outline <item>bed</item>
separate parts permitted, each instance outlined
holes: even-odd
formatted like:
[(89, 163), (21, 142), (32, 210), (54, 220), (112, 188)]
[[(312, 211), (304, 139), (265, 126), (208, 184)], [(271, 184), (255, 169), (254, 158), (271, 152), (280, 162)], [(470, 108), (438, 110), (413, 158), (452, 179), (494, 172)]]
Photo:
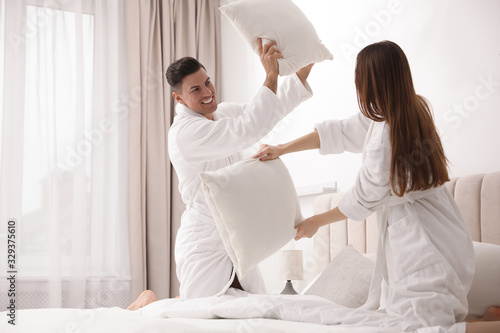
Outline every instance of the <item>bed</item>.
[[(472, 237), (473, 241), (500, 245), (500, 172), (486, 174), (479, 174), (451, 179), (446, 185), (456, 200), (465, 219)], [(377, 243), (377, 226), (375, 213), (364, 221), (345, 221), (323, 227), (314, 238), (315, 251), (322, 262), (323, 267), (344, 247), (349, 244), (362, 253), (375, 253)], [(314, 210), (315, 214), (326, 211), (336, 206), (342, 196), (341, 192), (319, 196), (314, 203)]]
[[(500, 304), (500, 246), (500, 193), (500, 171), (495, 173), (470, 175), (458, 178), (452, 178), (446, 185), (457, 202), (466, 222), (473, 241), (476, 252), (476, 275), (469, 296), (469, 318), (476, 318), (483, 314), (487, 307)], [(345, 221), (322, 227), (314, 237), (314, 256), (318, 263), (318, 270), (322, 271), (337, 254), (349, 244), (361, 253), (375, 255), (377, 244), (377, 230), (376, 213), (362, 221)], [(314, 212), (318, 213), (326, 211), (336, 206), (342, 197), (342, 192), (319, 196), (314, 203)], [(491, 284), (492, 289), (486, 288)]]
[[(172, 299), (164, 300), (154, 303), (145, 310), (133, 312), (118, 308), (76, 309), (52, 309), (18, 310), (16, 314), (16, 326), (7, 325), (7, 312), (1, 312), (0, 332), (121, 332), (125, 333), (140, 332), (323, 332), (397, 332), (403, 331), (402, 326), (389, 329), (378, 327), (376, 317), (370, 318), (371, 314), (367, 313), (351, 318), (349, 322), (333, 325), (325, 325), (312, 322), (329, 312), (329, 301), (317, 296), (299, 295), (295, 296), (261, 295), (245, 295), (235, 292), (226, 298), (211, 298), (192, 300), (179, 304), (180, 300)], [(483, 262), (476, 288), (484, 288), (485, 281), (493, 281), (493, 296), (487, 295), (491, 299), (500, 293), (499, 275), (485, 277), (480, 274), (498, 274), (500, 235), (500, 172), (487, 174), (473, 175), (452, 179), (447, 186), (456, 199), (465, 218), (475, 244), (479, 250), (482, 244), (494, 244), (494, 252), (488, 252), (488, 257), (481, 254)], [(314, 238), (314, 258), (317, 262), (319, 271), (325, 268), (348, 244), (361, 253), (374, 253), (376, 248), (376, 227), (375, 216), (371, 216), (365, 222), (346, 221), (323, 227)], [(315, 201), (314, 212), (318, 214), (335, 206), (342, 196), (341, 192), (319, 196)], [(483, 307), (487, 305), (483, 296), (479, 295), (479, 299), (469, 299)], [(480, 311), (482, 307), (477, 307), (475, 311)]]

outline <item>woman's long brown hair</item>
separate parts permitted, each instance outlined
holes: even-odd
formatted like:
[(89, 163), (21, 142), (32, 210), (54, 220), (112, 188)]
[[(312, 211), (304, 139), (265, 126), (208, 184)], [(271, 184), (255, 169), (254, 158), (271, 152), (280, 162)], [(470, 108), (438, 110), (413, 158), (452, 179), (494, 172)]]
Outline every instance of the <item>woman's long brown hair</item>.
[(447, 160), (438, 134), (433, 119), (429, 105), (423, 98), (415, 93), (409, 63), (402, 49), (395, 43), (388, 41), (384, 41), (367, 46), (358, 53), (355, 74), (355, 81), (359, 106), (363, 115), (377, 122), (386, 121), (390, 128), (391, 152), (391, 168), (390, 173), (392, 189), (396, 195), (403, 196), (405, 192), (423, 190), (444, 184), (449, 179), (447, 167)]

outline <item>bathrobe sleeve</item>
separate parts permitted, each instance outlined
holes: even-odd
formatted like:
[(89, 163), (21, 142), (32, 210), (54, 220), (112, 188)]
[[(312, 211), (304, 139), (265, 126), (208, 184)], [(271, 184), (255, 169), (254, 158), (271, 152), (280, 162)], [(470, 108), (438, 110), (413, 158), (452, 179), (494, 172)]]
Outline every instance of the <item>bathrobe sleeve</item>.
[[(291, 111), (306, 99), (312, 96), (312, 90), (307, 82), (303, 85), (296, 74), (287, 77), (279, 86), (277, 92), (277, 97), (285, 108), (287, 110)], [(233, 117), (236, 118), (243, 114), (248, 104), (234, 103), (224, 103), (224, 107), (216, 111), (219, 118)], [(309, 94), (309, 97), (303, 97)]]
[(385, 123), (375, 123), (369, 133), (370, 137), (368, 138), (364, 148), (362, 165), (359, 171), (354, 185), (344, 196), (339, 203), (338, 207), (343, 214), (352, 219), (358, 221), (363, 220), (369, 216), (378, 209), (381, 205), (391, 194), (390, 178), (391, 156), (391, 151), (389, 129)]
[[(261, 87), (254, 99), (243, 107), (238, 107), (234, 105), (225, 106), (221, 113), (219, 113), (217, 121), (211, 121), (203, 117), (192, 117), (177, 131), (176, 138), (180, 152), (184, 159), (190, 163), (200, 163), (226, 157), (236, 153), (252, 145), (270, 132), (277, 122), (289, 113), (299, 104), (312, 96), (312, 92), (305, 87), (295, 75), (285, 80), (281, 86), (279, 92), (275, 95), (268, 87)], [(238, 109), (242, 109), (240, 115)]]
[(330, 120), (315, 125), (320, 138), (320, 154), (334, 154), (346, 151), (357, 153), (363, 152), (363, 162), (354, 186), (345, 195), (339, 203), (339, 208), (343, 214), (354, 220), (363, 220), (374, 212), (382, 200), (390, 194), (389, 180), (391, 151), (389, 134), (384, 123), (375, 123), (361, 113), (357, 114), (343, 120)]
[(315, 124), (315, 127), (318, 132), (320, 139), (320, 154), (337, 154), (346, 151), (357, 153), (362, 152), (366, 136), (370, 125), (372, 121), (361, 113), (359, 113), (343, 120), (329, 120), (321, 123)]
[(343, 197), (338, 206), (342, 213), (353, 220), (363, 220), (377, 210), (381, 202), (390, 195), (390, 170), (391, 158), (390, 137), (386, 123), (375, 123), (360, 112), (344, 120), (330, 120), (315, 125), (320, 137), (320, 154), (327, 154), (341, 153), (345, 151), (357, 153), (363, 152), (363, 162), (358, 174), (354, 185)]
[(391, 148), (386, 146), (378, 146), (366, 150), (365, 158), (361, 168), (358, 173), (354, 186), (349, 190), (346, 193), (339, 203), (338, 208), (343, 214), (353, 220), (359, 221), (363, 220), (369, 216), (379, 208), (381, 203), (390, 195), (390, 166)]

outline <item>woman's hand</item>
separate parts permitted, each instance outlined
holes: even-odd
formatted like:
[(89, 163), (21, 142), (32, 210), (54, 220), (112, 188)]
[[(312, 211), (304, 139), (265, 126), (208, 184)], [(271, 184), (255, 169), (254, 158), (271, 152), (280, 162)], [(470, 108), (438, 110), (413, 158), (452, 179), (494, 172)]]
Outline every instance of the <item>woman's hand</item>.
[(253, 157), (253, 158), (257, 159), (257, 158), (261, 160), (261, 161), (272, 160), (278, 158), (281, 154), (280, 148), (278, 148), (279, 144), (278, 146), (273, 146), (265, 144), (261, 144), (258, 151)]
[(275, 159), (285, 154), (304, 150), (320, 148), (320, 140), (318, 132), (316, 130), (304, 136), (287, 143), (281, 144), (274, 146), (267, 145), (265, 144), (260, 146), (259, 151), (252, 158), (258, 158), (262, 161), (270, 160)]
[(310, 238), (317, 232), (319, 228), (325, 225), (336, 222), (345, 220), (348, 218), (340, 210), (337, 205), (335, 208), (321, 214), (315, 215), (305, 220), (300, 224), (295, 227), (298, 230), (294, 239), (298, 240), (304, 237)]
[(297, 230), (296, 236), (293, 239), (298, 240), (305, 237), (310, 238), (314, 235), (315, 235), (321, 225), (320, 221), (318, 217), (319, 216), (312, 216), (301, 223), (295, 227)]

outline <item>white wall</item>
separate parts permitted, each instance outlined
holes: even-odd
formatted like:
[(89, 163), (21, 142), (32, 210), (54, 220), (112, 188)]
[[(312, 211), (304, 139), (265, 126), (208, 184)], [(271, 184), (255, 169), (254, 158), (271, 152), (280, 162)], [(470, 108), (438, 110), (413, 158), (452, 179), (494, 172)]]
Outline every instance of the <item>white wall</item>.
[[(417, 93), (429, 99), (434, 109), (435, 121), (439, 129), (450, 164), (451, 176), (500, 171), (500, 65), (500, 0), (408, 0), (355, 0), (336, 1), (324, 0), (294, 0), (315, 26), (319, 36), (334, 55), (334, 60), (315, 65), (309, 80), (314, 92), (314, 97), (305, 103), (282, 122), (274, 133), (263, 141), (267, 143), (279, 143), (293, 139), (312, 130), (314, 123), (328, 119), (341, 119), (358, 112), (354, 83), (354, 62), (357, 52), (366, 45), (386, 39), (396, 42), (403, 48), (409, 60)], [(222, 101), (235, 101), (244, 102), (251, 99), (263, 82), (264, 72), (257, 57), (239, 36), (227, 19), (222, 16), (222, 62), (221, 93)], [(291, 154), (283, 158), (289, 169), (297, 187), (333, 181), (337, 181), (340, 191), (349, 188), (355, 179), (360, 162), (360, 156), (348, 153), (336, 156), (321, 156), (314, 151)], [(304, 210), (310, 211), (310, 204), (304, 204)], [(273, 268), (269, 264), (265, 270)]]

